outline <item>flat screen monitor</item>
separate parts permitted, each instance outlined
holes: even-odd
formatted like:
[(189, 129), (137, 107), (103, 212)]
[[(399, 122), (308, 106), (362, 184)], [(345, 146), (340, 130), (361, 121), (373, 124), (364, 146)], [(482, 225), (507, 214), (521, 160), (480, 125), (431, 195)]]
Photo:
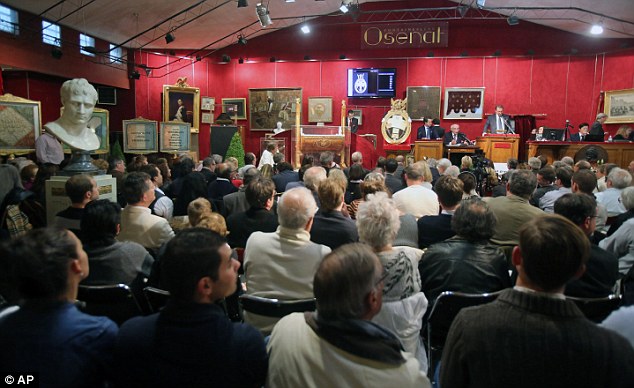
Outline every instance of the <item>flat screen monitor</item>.
[(544, 140), (551, 141), (564, 141), (564, 135), (565, 131), (564, 129), (544, 128), (542, 137)]
[(396, 94), (396, 68), (350, 68), (347, 73), (347, 96), (357, 98), (393, 98)]

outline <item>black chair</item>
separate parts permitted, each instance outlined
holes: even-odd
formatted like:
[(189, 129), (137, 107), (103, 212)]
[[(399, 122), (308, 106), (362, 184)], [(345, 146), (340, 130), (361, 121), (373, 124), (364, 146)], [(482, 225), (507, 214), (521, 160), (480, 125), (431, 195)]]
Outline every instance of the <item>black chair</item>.
[(77, 298), (80, 302), (80, 309), (87, 314), (98, 316), (105, 316), (111, 319), (119, 325), (131, 318), (135, 316), (142, 315), (143, 311), (131, 290), (130, 287), (124, 284), (116, 284), (114, 285), (108, 285), (92, 286), (80, 285), (78, 289), (78, 294)]
[(316, 299), (314, 298), (294, 300), (284, 300), (272, 299), (250, 295), (243, 294), (239, 298), (240, 303), (243, 310), (251, 313), (269, 317), (280, 318), (295, 312), (315, 311), (316, 307)]
[(567, 296), (566, 299), (573, 301), (585, 316), (590, 320), (596, 323), (602, 322), (609, 314), (620, 306), (622, 300), (620, 295), (613, 294), (606, 297), (600, 298), (584, 298)]
[(160, 311), (160, 309), (164, 307), (169, 299), (170, 295), (168, 291), (153, 287), (147, 287), (143, 288), (143, 293), (146, 301), (151, 313), (155, 313)]
[(426, 325), (426, 335), (427, 353), (429, 368), (428, 376), (433, 376), (438, 361), (434, 361), (441, 355), (451, 324), (461, 309), (468, 307), (485, 304), (494, 301), (502, 291), (492, 293), (472, 294), (450, 291), (445, 291), (438, 296), (428, 317)]

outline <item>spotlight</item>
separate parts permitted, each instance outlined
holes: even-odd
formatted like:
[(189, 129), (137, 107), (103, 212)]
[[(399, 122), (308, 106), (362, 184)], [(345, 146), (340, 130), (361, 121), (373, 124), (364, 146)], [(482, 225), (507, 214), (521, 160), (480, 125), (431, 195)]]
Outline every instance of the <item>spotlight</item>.
[(468, 55), (469, 55), (467, 51), (464, 51), (460, 53), (460, 56), (463, 57), (468, 57)]
[(344, 60), (346, 59), (346, 55), (345, 54), (341, 54), (339, 57), (339, 59)]
[(497, 50), (492, 54), (494, 57), (498, 57), (501, 56), (501, 52), (502, 54), (501, 50)]
[(263, 28), (264, 28), (272, 24), (272, 22), (269, 11), (262, 3), (258, 3), (257, 5), (256, 3), (256, 13), (258, 17), (260, 23)]
[(269, 61), (272, 62), (276, 62), (276, 57), (270, 57)]
[(152, 69), (148, 68), (146, 68), (144, 69), (147, 77), (149, 77), (151, 75), (152, 71)]
[(306, 34), (310, 33), (310, 28), (307, 24), (303, 24), (305, 25), (302, 25), (301, 30), (304, 34)]
[(196, 56), (196, 61), (199, 62), (202, 60), (202, 57), (199, 55)]
[(344, 3), (342, 3), (339, 9), (340, 9), (341, 12), (344, 13), (344, 14), (348, 12), (349, 10), (348, 6)]
[(63, 53), (59, 47), (53, 46), (51, 50), (51, 54), (53, 58), (57, 59), (61, 59)]
[(305, 55), (304, 58), (304, 60), (311, 60), (311, 57), (309, 55)]
[(140, 74), (139, 72), (135, 70), (130, 73), (129, 78), (132, 79), (136, 80), (140, 79)]
[(168, 32), (165, 36), (166, 45), (167, 44), (169, 44), (175, 40), (175, 37), (173, 33), (172, 32)]
[(231, 61), (231, 57), (229, 55), (225, 54), (221, 56), (221, 62), (225, 63), (229, 63)]
[(238, 3), (237, 6), (239, 8), (248, 7), (248, 3), (247, 0), (238, 0), (237, 3)]
[(349, 5), (350, 14), (354, 22), (356, 22), (357, 21), (360, 14), (359, 7), (360, 6), (356, 3)]
[(476, 3), (478, 8), (482, 8), (486, 6), (485, 5), (486, 0), (477, 0)]
[(427, 53), (427, 57), (434, 57), (435, 55), (433, 51), (430, 51)]
[(603, 28), (601, 24), (596, 24), (591, 27), (590, 33), (594, 35), (598, 35), (602, 34), (604, 29)]
[(535, 55), (535, 51), (533, 49), (529, 49), (526, 51), (526, 55), (532, 56)]
[(239, 64), (243, 64), (244, 63), (244, 59), (242, 57), (240, 58), (239, 58), (238, 62)]
[(571, 48), (569, 53), (571, 54), (569, 55), (574, 55), (578, 54), (579, 50), (576, 48)]
[(458, 14), (459, 12), (460, 17), (464, 18), (470, 7), (462, 5), (464, 6), (458, 6), (457, 8)]
[(293, 3), (296, 1), (294, 0), (285, 0), (286, 3)]
[(239, 35), (238, 38), (238, 44), (243, 45), (243, 46), (247, 45), (247, 40), (243, 35)]
[(512, 15), (507, 18), (507, 22), (510, 26), (514, 26), (519, 24), (519, 19), (517, 16), (513, 15)]

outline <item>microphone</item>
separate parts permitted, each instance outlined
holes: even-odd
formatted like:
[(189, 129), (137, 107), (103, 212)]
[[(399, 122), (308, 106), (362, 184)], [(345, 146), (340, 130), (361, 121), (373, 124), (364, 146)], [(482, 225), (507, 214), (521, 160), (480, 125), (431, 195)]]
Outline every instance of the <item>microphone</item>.
[(503, 123), (506, 128), (507, 126), (508, 132), (508, 133), (513, 134), (515, 134), (514, 130), (512, 128), (508, 123), (507, 120), (505, 120), (503, 116), (501, 116), (502, 120)]

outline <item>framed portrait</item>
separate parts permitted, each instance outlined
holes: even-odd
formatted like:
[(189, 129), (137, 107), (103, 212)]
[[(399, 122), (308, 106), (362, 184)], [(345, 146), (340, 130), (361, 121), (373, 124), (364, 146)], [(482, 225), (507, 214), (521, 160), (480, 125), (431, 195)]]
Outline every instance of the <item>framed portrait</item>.
[(182, 122), (186, 122), (190, 124), (192, 131), (196, 132), (199, 130), (200, 116), (200, 92), (199, 88), (189, 87), (181, 87), (169, 85), (163, 85), (163, 122), (171, 121)]
[(358, 109), (352, 109), (354, 116), (358, 121), (358, 125), (362, 125), (362, 110)]
[(35, 150), (35, 140), (40, 134), (42, 125), (41, 120), (41, 106), (39, 101), (34, 101), (14, 96), (10, 94), (0, 96), (0, 154), (8, 154), (12, 153), (23, 154), (31, 152)]
[(148, 120), (140, 118), (132, 120), (123, 120), (124, 152), (140, 154), (158, 152), (158, 125), (157, 121)]
[[(91, 152), (95, 154), (104, 154), (109, 153), (109, 111), (101, 108), (94, 108), (92, 116), (88, 123), (88, 127), (94, 129), (95, 133), (98, 137), (100, 141), (100, 148)], [(71, 153), (71, 148), (64, 144), (62, 144), (64, 153)], [(60, 117), (63, 113), (64, 107), (60, 107)]]
[(606, 91), (605, 96), (604, 111), (608, 116), (606, 123), (634, 123), (634, 89), (625, 89), (623, 90)]
[(213, 114), (211, 113), (202, 113), (201, 120), (202, 123), (207, 124), (213, 124)]
[(308, 122), (332, 122), (332, 97), (308, 97)]
[(201, 110), (206, 111), (213, 111), (215, 106), (215, 98), (211, 97), (202, 97), (201, 100)]
[(422, 121), (424, 117), (440, 118), (441, 90), (440, 86), (412, 86), (407, 88), (407, 112), (411, 119), (415, 121)]
[(159, 137), (160, 143), (160, 151), (169, 153), (186, 152), (190, 150), (190, 140), (191, 132), (189, 123), (172, 122), (160, 122), (160, 129)]
[(245, 120), (247, 119), (246, 112), (246, 98), (222, 98), (222, 113), (229, 113), (232, 119)]
[[(269, 131), (275, 129), (277, 122), (282, 122), (282, 128), (290, 128), (295, 125), (295, 115), (298, 109), (301, 109), (302, 88), (269, 88), (267, 89), (249, 89), (249, 102), (250, 124), (251, 130), (260, 130)], [(295, 99), (299, 99), (299, 106), (298, 106)]]
[(443, 119), (483, 119), (484, 87), (478, 88), (445, 88), (445, 96), (443, 114)]

